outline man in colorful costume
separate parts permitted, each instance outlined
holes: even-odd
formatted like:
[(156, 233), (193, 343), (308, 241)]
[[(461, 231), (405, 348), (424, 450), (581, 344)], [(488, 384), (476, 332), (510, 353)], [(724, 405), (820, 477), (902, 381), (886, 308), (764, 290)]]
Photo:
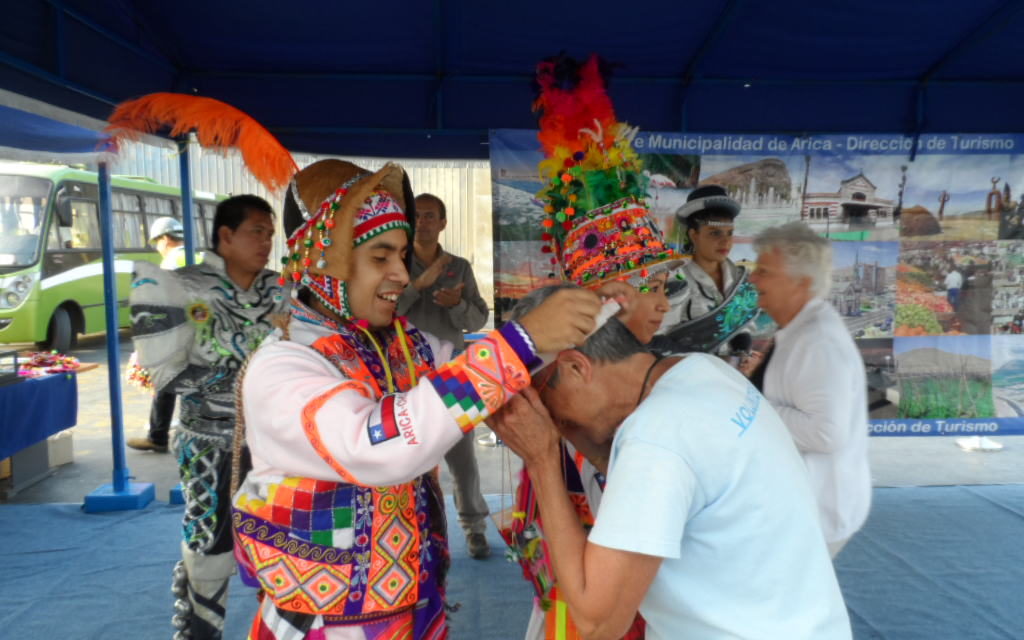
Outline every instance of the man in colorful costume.
[(295, 175), (285, 203), (285, 230), (289, 237), (284, 277), (298, 287), (287, 325), (266, 340), (247, 365), (238, 390), (252, 469), (234, 496), (236, 553), (245, 582), (262, 589), (261, 604), (248, 636), (253, 639), (430, 639), (447, 637), (443, 587), (447, 558), (444, 510), (433, 469), (451, 446), (530, 382), (530, 368), (539, 364), (537, 354), (580, 343), (592, 329), (601, 302), (591, 292), (572, 292), (470, 345), (462, 355), (449, 362), (452, 348), (394, 316), (398, 296), (409, 280), (407, 265), (413, 218), (411, 190), (401, 168), (389, 164), (373, 175), (349, 163), (325, 159)]
[(149, 371), (157, 392), (180, 395), (180, 427), (173, 433), (172, 448), (177, 457), (185, 506), (181, 560), (174, 570), (175, 616), (176, 638), (220, 639), (224, 623), (228, 581), (234, 570), (230, 521), (230, 477), (235, 421), (234, 384), (238, 370), (272, 328), (271, 318), (286, 309), (286, 298), (277, 273), (264, 268), (270, 252), (274, 226), (270, 205), (257, 196), (237, 196), (219, 203), (215, 217), (213, 250), (205, 254), (203, 263), (167, 272), (148, 262), (136, 262), (130, 298), (134, 341), (139, 363)]
[[(539, 137), (545, 156), (538, 169), (547, 186), (537, 195), (546, 202), (542, 236), (555, 276), (611, 298), (617, 294), (645, 295), (654, 276), (683, 267), (684, 261), (667, 246), (647, 207), (647, 181), (641, 160), (631, 144), (636, 130), (617, 120), (610, 98), (606, 95), (603, 63), (593, 55), (584, 64), (563, 55), (542, 61), (537, 68), (538, 97), (533, 108), (541, 112)], [(575, 638), (580, 637), (554, 582), (540, 520), (528, 474), (523, 470), (511, 518), (504, 517), (502, 533), (537, 592), (527, 640)], [(605, 447), (584, 440), (562, 442), (563, 477), (582, 525), (592, 526), (603, 490), (604, 478), (593, 463), (594, 458), (608, 455)], [(638, 618), (626, 637), (631, 639), (643, 637), (643, 620)]]

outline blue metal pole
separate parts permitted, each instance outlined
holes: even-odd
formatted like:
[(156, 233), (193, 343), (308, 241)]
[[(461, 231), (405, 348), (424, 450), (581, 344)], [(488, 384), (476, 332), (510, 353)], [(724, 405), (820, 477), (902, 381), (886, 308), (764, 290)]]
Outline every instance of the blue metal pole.
[(113, 457), (113, 484), (103, 485), (85, 496), (83, 510), (90, 513), (144, 508), (155, 497), (155, 486), (151, 483), (130, 482), (130, 473), (127, 467), (121, 396), (119, 354), (119, 299), (117, 293), (113, 238), (112, 193), (109, 167), (106, 162), (99, 162), (98, 173), (100, 222), (105, 310), (109, 388), (111, 411), (111, 438)]
[(98, 172), (100, 220), (107, 343), (108, 369), (113, 459), (113, 485), (115, 493), (122, 493), (126, 490), (130, 476), (126, 463), (126, 455), (123, 422), (119, 358), (119, 323), (118, 319), (119, 299), (117, 293), (113, 246), (112, 195), (109, 168), (106, 162), (100, 162)]
[(186, 265), (195, 265), (195, 257), (194, 250), (195, 242), (193, 204), (192, 194), (188, 136), (178, 141), (180, 168), (181, 200), (182, 204), (182, 219), (184, 234)]

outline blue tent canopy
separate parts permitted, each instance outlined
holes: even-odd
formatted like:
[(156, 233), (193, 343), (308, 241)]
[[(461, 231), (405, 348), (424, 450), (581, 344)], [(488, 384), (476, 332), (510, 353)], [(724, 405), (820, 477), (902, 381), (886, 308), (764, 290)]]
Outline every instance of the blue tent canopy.
[(12, 107), (0, 105), (0, 155), (7, 158), (15, 156), (21, 159), (59, 159), (66, 162), (70, 162), (80, 158), (94, 160), (107, 151), (107, 137), (101, 132), (70, 124)]
[(0, 87), (102, 119), (117, 102), (155, 91), (190, 92), (221, 99), (251, 113), (294, 151), (404, 157), (487, 157), (487, 129), (533, 127), (531, 77), (537, 60), (562, 50), (579, 57), (595, 51), (618, 66), (610, 90), (620, 118), (647, 130), (710, 132), (1022, 132), (1024, 123), (1017, 111), (1024, 98), (1024, 3), (1020, 0), (834, 2), (722, 0), (563, 3), (553, 4), (455, 0), (424, 2), (359, 3), (326, 1), (245, 3), (180, 0), (173, 2), (27, 0), (6, 4), (0, 27)]

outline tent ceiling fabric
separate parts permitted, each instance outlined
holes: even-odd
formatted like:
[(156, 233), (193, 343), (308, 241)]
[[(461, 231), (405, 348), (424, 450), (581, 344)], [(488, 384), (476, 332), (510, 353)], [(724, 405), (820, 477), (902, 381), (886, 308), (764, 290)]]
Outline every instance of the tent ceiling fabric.
[(315, 0), (288, 2), (149, 2), (138, 0), (22, 0), (6, 3), (0, 31), (0, 87), (102, 119), (116, 102), (155, 91), (193, 92), (223, 100), (252, 114), (294, 151), (393, 157), (486, 157), (488, 128), (533, 128), (531, 74), (537, 60), (562, 50), (580, 57), (595, 51), (618, 66), (609, 88), (621, 119), (649, 131), (782, 132), (1024, 132), (1019, 106), (1024, 102), (1024, 0), (918, 1), (711, 0), (552, 4), (457, 0), (358, 3)]

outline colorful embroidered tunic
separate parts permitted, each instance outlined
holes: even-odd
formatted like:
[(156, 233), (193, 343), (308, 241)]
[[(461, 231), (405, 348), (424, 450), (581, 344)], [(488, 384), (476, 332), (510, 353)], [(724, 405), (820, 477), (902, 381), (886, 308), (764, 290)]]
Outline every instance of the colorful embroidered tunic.
[(268, 338), (249, 363), (241, 388), (247, 440), (253, 467), (235, 497), (236, 554), (245, 580), (262, 588), (265, 595), (250, 638), (364, 638), (427, 639), (447, 637), (442, 581), (447, 562), (443, 504), (431, 471), (455, 442), (530, 382), (527, 365), (537, 358), (527, 337), (514, 322), (487, 335), (454, 360), (435, 368), (450, 357), (452, 347), (399, 322), (395, 327), (370, 333), (353, 324), (334, 325), (296, 302), (286, 340), (280, 332)]

